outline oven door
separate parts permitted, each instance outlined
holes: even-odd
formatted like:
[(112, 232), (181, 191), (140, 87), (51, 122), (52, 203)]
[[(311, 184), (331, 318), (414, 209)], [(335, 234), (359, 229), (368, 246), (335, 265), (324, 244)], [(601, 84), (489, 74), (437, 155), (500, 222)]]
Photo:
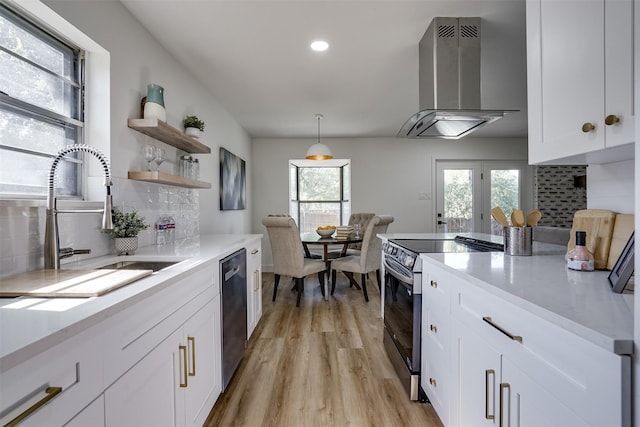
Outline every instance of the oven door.
[[(421, 294), (413, 293), (413, 285), (398, 279), (392, 270), (386, 269), (385, 280), (384, 321), (385, 328), (389, 334), (409, 371), (416, 374), (420, 372), (421, 307), (422, 303)], [(413, 280), (421, 281), (421, 273), (413, 273)]]

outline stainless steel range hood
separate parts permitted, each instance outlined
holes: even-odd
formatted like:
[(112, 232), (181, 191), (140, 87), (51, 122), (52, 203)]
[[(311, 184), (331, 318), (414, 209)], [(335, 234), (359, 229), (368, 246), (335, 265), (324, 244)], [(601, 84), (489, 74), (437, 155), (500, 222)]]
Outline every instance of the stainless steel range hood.
[(419, 93), (420, 111), (409, 118), (398, 133), (397, 137), (458, 139), (487, 124), (495, 121), (507, 114), (516, 110), (481, 110), (481, 55), (480, 18), (463, 18), (435, 17), (419, 43)]

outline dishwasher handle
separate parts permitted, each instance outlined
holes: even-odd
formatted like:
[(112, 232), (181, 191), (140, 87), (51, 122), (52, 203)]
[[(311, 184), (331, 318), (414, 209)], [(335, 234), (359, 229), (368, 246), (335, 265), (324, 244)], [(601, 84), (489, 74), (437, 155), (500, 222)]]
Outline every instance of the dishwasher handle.
[(224, 272), (224, 282), (227, 282), (231, 278), (240, 272), (240, 266), (238, 265), (236, 265), (232, 268)]

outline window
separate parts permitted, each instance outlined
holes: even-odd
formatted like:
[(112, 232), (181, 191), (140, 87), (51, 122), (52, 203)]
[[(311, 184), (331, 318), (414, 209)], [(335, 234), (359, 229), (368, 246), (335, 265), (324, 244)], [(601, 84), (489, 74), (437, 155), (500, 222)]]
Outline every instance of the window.
[(313, 232), (318, 226), (327, 225), (337, 225), (346, 224), (350, 215), (350, 201), (351, 197), (350, 186), (351, 172), (349, 160), (334, 160), (325, 161), (313, 160), (290, 160), (290, 214), (296, 221), (301, 232)]
[[(0, 6), (0, 195), (7, 197), (37, 197), (46, 196), (51, 159), (63, 146), (83, 142), (83, 52), (1, 4)], [(56, 191), (57, 195), (77, 197), (82, 195), (82, 154), (75, 153), (63, 159), (57, 170)]]

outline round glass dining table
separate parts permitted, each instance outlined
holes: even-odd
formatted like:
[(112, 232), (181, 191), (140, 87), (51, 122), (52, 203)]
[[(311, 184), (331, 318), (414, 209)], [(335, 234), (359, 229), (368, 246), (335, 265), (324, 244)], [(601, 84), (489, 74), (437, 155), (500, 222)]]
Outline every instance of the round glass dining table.
[[(353, 234), (352, 234), (345, 238), (336, 238), (335, 234), (328, 237), (321, 236), (315, 232), (309, 232), (300, 234), (306, 258), (315, 258), (307, 246), (312, 245), (323, 245), (323, 250), (322, 259), (325, 263), (326, 267), (326, 277), (324, 285), (325, 289), (325, 299), (329, 299), (329, 279), (331, 271), (331, 260), (339, 257), (343, 257), (346, 255), (349, 244), (358, 243), (362, 242), (362, 233), (357, 237)], [(340, 252), (334, 251), (329, 252), (329, 246), (342, 245)]]

